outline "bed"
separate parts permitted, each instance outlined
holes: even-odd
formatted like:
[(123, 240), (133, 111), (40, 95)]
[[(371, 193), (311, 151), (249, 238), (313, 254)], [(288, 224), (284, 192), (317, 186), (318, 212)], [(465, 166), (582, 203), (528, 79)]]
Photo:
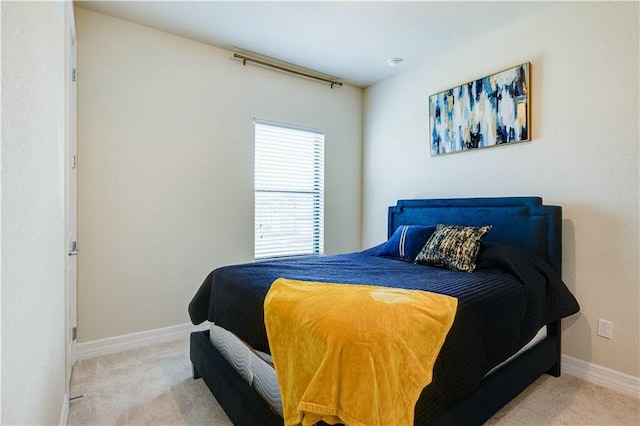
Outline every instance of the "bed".
[[(560, 319), (576, 312), (580, 308), (560, 279), (562, 260), (561, 234), (562, 224), (561, 207), (545, 206), (539, 197), (401, 200), (388, 211), (388, 237), (392, 236), (397, 228), (406, 225), (434, 226), (438, 224), (477, 226), (491, 225), (492, 229), (485, 238), (479, 257), (479, 270), (472, 274), (448, 271), (375, 256), (377, 248), (344, 255), (256, 263), (215, 269), (207, 278), (190, 303), (189, 312), (194, 325), (207, 320), (233, 333), (259, 351), (270, 353), (261, 317), (263, 313), (261, 304), (274, 278), (281, 277), (308, 280), (393, 286), (400, 276), (413, 288), (423, 289), (422, 281), (427, 290), (460, 297), (460, 310), (434, 367), (433, 382), (423, 390), (415, 410), (415, 424), (481, 424), (543, 374), (560, 375)], [(191, 333), (190, 354), (195, 378), (202, 378), (235, 425), (283, 425), (283, 420), (274, 409), (212, 343), (209, 331)], [(507, 301), (489, 308), (478, 303), (492, 303), (496, 297), (485, 292), (460, 290), (476, 283), (470, 280), (487, 281), (476, 288), (494, 287), (506, 295)], [(547, 280), (535, 288), (546, 288), (547, 294), (538, 297), (539, 303), (524, 298), (523, 294), (535, 293), (532, 287), (519, 285), (523, 274), (532, 274), (534, 280)], [(546, 326), (544, 337), (513, 359), (504, 363), (530, 341), (542, 326)], [(530, 324), (514, 324), (509, 315), (530, 317), (536, 320)], [(455, 275), (453, 287), (441, 284)], [(429, 268), (429, 275), (424, 277), (418, 268)], [(497, 316), (489, 313), (497, 310), (502, 313)], [(471, 343), (483, 346), (481, 352)]]

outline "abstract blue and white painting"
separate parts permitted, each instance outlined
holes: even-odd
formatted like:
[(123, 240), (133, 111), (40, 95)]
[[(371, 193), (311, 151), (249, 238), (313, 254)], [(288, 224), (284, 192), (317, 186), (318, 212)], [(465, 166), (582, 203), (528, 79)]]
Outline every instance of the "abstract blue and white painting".
[(431, 144), (431, 156), (530, 140), (529, 62), (430, 96), (429, 105)]

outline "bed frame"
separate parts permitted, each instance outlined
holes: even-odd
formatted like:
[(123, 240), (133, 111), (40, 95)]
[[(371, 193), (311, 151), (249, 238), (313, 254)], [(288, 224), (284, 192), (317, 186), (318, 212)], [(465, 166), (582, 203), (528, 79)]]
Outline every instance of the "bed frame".
[[(398, 226), (416, 224), (435, 226), (440, 223), (480, 226), (490, 224), (494, 226), (486, 238), (487, 241), (504, 243), (522, 247), (543, 257), (560, 275), (562, 260), (561, 240), (562, 230), (562, 215), (560, 206), (543, 206), (540, 197), (507, 197), (501, 198), (433, 199), (421, 200), (399, 200), (396, 206), (389, 207), (388, 224), (388, 236), (392, 235)], [(560, 375), (561, 334), (560, 321), (547, 325), (547, 337), (529, 350), (486, 377), (472, 396), (457, 403), (432, 423), (438, 425), (479, 425), (483, 423), (543, 374)], [(195, 379), (202, 377), (234, 425), (281, 426), (283, 421), (241, 376), (234, 369), (209, 341), (209, 331), (191, 333), (190, 354)]]

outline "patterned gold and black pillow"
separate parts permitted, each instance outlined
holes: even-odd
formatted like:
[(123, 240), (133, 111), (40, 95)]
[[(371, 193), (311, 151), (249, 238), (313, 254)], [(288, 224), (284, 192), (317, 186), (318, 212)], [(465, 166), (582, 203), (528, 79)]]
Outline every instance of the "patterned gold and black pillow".
[(450, 269), (471, 272), (476, 268), (475, 262), (482, 240), (487, 233), (491, 230), (492, 226), (475, 227), (438, 224), (436, 229), (415, 259), (415, 263), (436, 266), (445, 266)]

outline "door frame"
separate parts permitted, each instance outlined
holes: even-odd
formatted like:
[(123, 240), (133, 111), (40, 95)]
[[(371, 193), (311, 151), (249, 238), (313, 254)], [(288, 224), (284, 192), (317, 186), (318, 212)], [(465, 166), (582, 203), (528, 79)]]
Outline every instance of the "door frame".
[(71, 372), (76, 360), (76, 346), (75, 331), (77, 324), (77, 257), (72, 246), (72, 241), (77, 241), (77, 83), (77, 44), (73, 2), (65, 2), (67, 11), (65, 21), (65, 155), (64, 159), (65, 181), (64, 187), (65, 209), (65, 248), (64, 252), (65, 262), (65, 392), (69, 398), (69, 392)]

